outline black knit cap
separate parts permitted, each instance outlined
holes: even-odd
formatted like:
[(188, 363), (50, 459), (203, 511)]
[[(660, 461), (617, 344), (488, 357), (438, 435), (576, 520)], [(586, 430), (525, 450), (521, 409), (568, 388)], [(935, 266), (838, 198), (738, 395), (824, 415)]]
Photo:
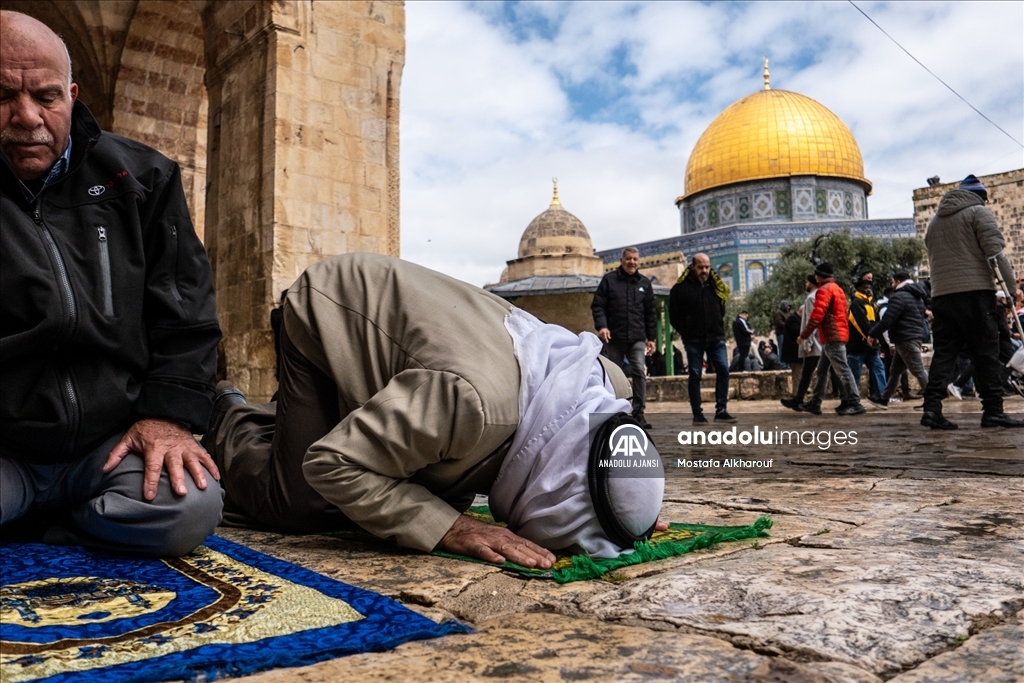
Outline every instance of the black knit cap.
[(983, 200), (987, 201), (987, 189), (984, 185), (975, 175), (971, 174), (962, 180), (959, 185), (959, 189), (973, 192), (981, 196)]
[(818, 264), (815, 270), (814, 275), (825, 278), (830, 278), (834, 277), (834, 268), (832, 262), (823, 262)]

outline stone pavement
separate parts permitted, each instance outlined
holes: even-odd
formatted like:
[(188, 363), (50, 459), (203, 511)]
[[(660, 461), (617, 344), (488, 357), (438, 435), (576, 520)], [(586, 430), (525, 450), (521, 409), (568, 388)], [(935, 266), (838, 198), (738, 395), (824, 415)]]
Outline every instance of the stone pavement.
[[(700, 681), (895, 682), (1024, 681), (1024, 430), (981, 429), (978, 402), (947, 403), (946, 414), (962, 425), (958, 432), (935, 432), (918, 426), (920, 414), (906, 404), (852, 418), (800, 416), (769, 402), (743, 401), (729, 404), (743, 428), (762, 416), (828, 429), (856, 429), (861, 435), (860, 451), (816, 453), (782, 449), (790, 467), (772, 475), (704, 476), (668, 467), (664, 516), (676, 521), (747, 525), (763, 513), (776, 520), (770, 538), (724, 544), (710, 550), (621, 570), (603, 580), (558, 585), (548, 580), (525, 580), (492, 567), (322, 536), (292, 536), (236, 529), (219, 529), (221, 535), (335, 578), (388, 595), (434, 619), (456, 617), (475, 626), (476, 633), (407, 644), (391, 652), (360, 655), (296, 669), (282, 669), (251, 676), (253, 683), (296, 681), (582, 681)], [(691, 428), (688, 407), (678, 404), (651, 405), (652, 435), (668, 464), (689, 453), (675, 442), (678, 431)], [(1024, 399), (1007, 400), (1007, 412), (1024, 414)]]

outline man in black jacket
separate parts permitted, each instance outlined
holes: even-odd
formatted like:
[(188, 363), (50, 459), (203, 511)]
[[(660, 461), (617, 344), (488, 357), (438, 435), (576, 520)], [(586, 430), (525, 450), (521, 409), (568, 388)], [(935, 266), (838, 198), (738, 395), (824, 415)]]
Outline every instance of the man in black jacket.
[(928, 295), (923, 286), (913, 281), (907, 272), (898, 272), (893, 277), (894, 291), (888, 302), (885, 314), (869, 331), (866, 343), (870, 346), (887, 331), (894, 350), (889, 376), (880, 398), (868, 397), (871, 402), (886, 409), (903, 372), (908, 370), (917, 380), (922, 388), (928, 385), (928, 373), (923, 364), (921, 349)]
[(748, 361), (751, 346), (754, 334), (754, 330), (750, 326), (748, 320), (749, 316), (748, 312), (743, 310), (732, 323), (733, 336), (736, 342), (736, 347), (734, 353), (734, 361), (729, 370), (738, 372), (744, 370)]
[(683, 340), (689, 369), (688, 392), (694, 424), (708, 424), (701, 407), (700, 387), (705, 356), (716, 375), (716, 422), (737, 422), (726, 410), (729, 384), (729, 373), (724, 330), (725, 306), (729, 296), (729, 290), (711, 267), (709, 257), (703, 253), (697, 253), (693, 258), (690, 265), (671, 290), (669, 306), (670, 322)]
[(603, 354), (622, 367), (627, 377), (631, 378), (633, 393), (632, 399), (633, 415), (645, 428), (651, 427), (644, 418), (646, 383), (646, 356), (653, 354), (655, 347), (657, 316), (652, 282), (638, 271), (639, 263), (639, 251), (634, 247), (628, 247), (622, 251), (619, 268), (606, 274), (599, 284), (592, 301), (592, 312), (598, 336), (605, 345)]
[(79, 102), (65, 45), (43, 24), (21, 13), (0, 12), (0, 213), (0, 283), (3, 287), (0, 348), (0, 525), (24, 517), (43, 526), (51, 515), (59, 522), (45, 532), (46, 541), (156, 556), (181, 555), (198, 546), (219, 522), (222, 502), (216, 466), (191, 435), (206, 431), (212, 406), (218, 328), (209, 264), (189, 218), (177, 165), (147, 146), (101, 131), (88, 110)]

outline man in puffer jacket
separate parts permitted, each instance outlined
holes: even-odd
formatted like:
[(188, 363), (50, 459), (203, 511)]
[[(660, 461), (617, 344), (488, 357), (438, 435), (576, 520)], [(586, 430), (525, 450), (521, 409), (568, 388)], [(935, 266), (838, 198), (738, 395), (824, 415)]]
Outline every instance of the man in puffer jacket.
[(934, 429), (956, 429), (957, 425), (944, 417), (941, 410), (947, 387), (953, 376), (957, 354), (964, 349), (974, 362), (976, 387), (983, 404), (982, 427), (1024, 427), (1024, 420), (1013, 419), (1004, 413), (998, 354), (998, 330), (996, 316), (992, 262), (996, 263), (1013, 296), (1016, 282), (1012, 267), (1003, 252), (1005, 242), (992, 213), (985, 207), (988, 189), (973, 175), (969, 175), (954, 189), (944, 195), (925, 235), (931, 271), (934, 353), (926, 389), (921, 424)]
[(914, 282), (907, 272), (898, 272), (893, 277), (894, 291), (888, 302), (884, 316), (870, 329), (868, 343), (878, 339), (888, 330), (891, 343), (895, 348), (888, 381), (879, 401), (871, 401), (886, 409), (904, 371), (910, 371), (923, 388), (928, 385), (929, 377), (923, 363), (921, 350), (928, 296), (923, 286)]
[(813, 398), (800, 406), (801, 410), (815, 414), (821, 414), (820, 406), (826, 392), (830, 366), (834, 367), (840, 382), (841, 403), (835, 410), (840, 415), (855, 415), (867, 412), (860, 401), (858, 389), (846, 357), (846, 343), (849, 339), (847, 303), (843, 290), (835, 283), (833, 264), (824, 261), (816, 267), (814, 274), (819, 285), (816, 292), (814, 308), (809, 320), (798, 338), (798, 344), (803, 344), (817, 329), (822, 345), (822, 356), (817, 367), (816, 384)]

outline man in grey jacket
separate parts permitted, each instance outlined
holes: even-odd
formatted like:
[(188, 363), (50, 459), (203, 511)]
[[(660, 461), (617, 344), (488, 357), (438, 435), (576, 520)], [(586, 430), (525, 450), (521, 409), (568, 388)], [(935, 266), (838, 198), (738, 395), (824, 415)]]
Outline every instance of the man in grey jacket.
[[(284, 305), (279, 396), (276, 404), (232, 406), (204, 440), (221, 469), (227, 497), (225, 521), (304, 533), (358, 526), (375, 535), (418, 550), (440, 549), (499, 563), (509, 560), (526, 566), (551, 567), (551, 552), (576, 545), (595, 556), (613, 556), (633, 542), (609, 544), (600, 510), (588, 490), (589, 416), (629, 413), (630, 387), (618, 366), (600, 355), (600, 341), (589, 332), (578, 336), (558, 326), (546, 325), (488, 292), (408, 262), (372, 254), (344, 254), (310, 266), (289, 290)], [(622, 493), (644, 503), (645, 512), (626, 525), (635, 536), (654, 526), (664, 481), (626, 482), (640, 489)], [(484, 524), (462, 514), (477, 493), (488, 493), (494, 518), (508, 523), (508, 529)]]
[(935, 429), (956, 429), (957, 425), (944, 417), (941, 409), (947, 386), (952, 378), (958, 353), (964, 349), (974, 362), (976, 386), (983, 405), (982, 427), (1024, 427), (1024, 420), (1013, 419), (1003, 412), (1003, 397), (999, 379), (998, 340), (992, 262), (996, 264), (1010, 288), (1016, 281), (1012, 267), (1003, 252), (1005, 241), (990, 210), (986, 208), (987, 188), (973, 175), (969, 175), (954, 189), (944, 195), (925, 235), (931, 271), (934, 353), (924, 397), (924, 412), (920, 424)]

